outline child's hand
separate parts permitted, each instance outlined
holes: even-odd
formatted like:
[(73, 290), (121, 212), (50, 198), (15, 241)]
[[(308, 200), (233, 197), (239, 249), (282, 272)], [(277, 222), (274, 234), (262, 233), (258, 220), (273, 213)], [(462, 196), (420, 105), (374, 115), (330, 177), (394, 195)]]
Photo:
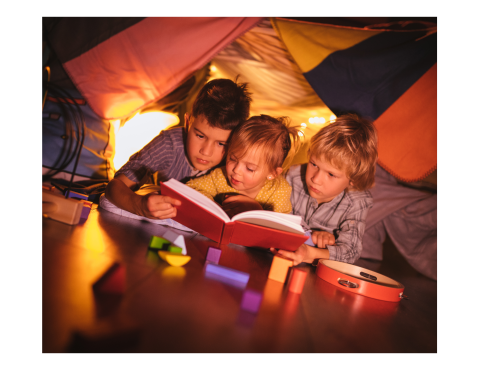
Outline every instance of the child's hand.
[(307, 259), (308, 251), (308, 245), (303, 244), (296, 250), (298, 251), (293, 252), (282, 250), (277, 250), (274, 248), (270, 248), (270, 251), (275, 254), (277, 253), (285, 257), (293, 260), (294, 265), (297, 265), (303, 262), (307, 262), (308, 263)]
[(230, 218), (240, 213), (245, 211), (256, 210), (263, 210), (262, 206), (258, 202), (251, 198), (247, 196), (243, 195), (236, 195), (232, 196), (230, 195), (226, 195), (224, 200), (222, 204), (222, 208), (227, 214)]
[(142, 196), (141, 201), (141, 215), (153, 219), (165, 219), (172, 218), (176, 216), (176, 208), (173, 206), (178, 206), (182, 203), (178, 200), (173, 199), (168, 196), (160, 195), (157, 191), (149, 194)]
[(312, 264), (315, 259), (329, 259), (329, 253), (328, 249), (321, 249), (303, 244), (294, 252), (282, 250), (278, 250), (274, 248), (270, 248), (270, 251), (275, 254), (277, 253), (285, 257), (293, 260), (293, 264), (297, 265), (303, 262)]
[(335, 245), (335, 239), (334, 235), (328, 232), (324, 231), (313, 231), (312, 234), (311, 238), (313, 243), (317, 246), (321, 248), (325, 248), (327, 244), (328, 245)]

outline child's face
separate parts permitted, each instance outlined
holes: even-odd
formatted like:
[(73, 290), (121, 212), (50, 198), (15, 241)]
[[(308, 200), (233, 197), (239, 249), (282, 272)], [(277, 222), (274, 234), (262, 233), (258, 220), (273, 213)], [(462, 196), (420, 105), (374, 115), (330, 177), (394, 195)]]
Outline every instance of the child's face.
[(225, 151), (225, 146), (232, 130), (225, 130), (211, 126), (202, 114), (193, 120), (187, 113), (185, 116), (185, 120), (188, 132), (187, 137), (186, 150), (189, 159), (194, 168), (201, 171), (209, 169), (219, 164), (223, 158)]
[(308, 163), (306, 173), (306, 182), (310, 196), (316, 199), (319, 204), (331, 201), (333, 199), (348, 187), (351, 183), (343, 171), (336, 168), (329, 163), (324, 161), (323, 158), (318, 158), (314, 156), (311, 156)]
[(228, 153), (226, 161), (226, 169), (228, 180), (231, 186), (241, 193), (250, 197), (255, 198), (258, 193), (265, 184), (267, 178), (272, 179), (276, 177), (277, 173), (270, 171), (262, 159), (263, 157), (263, 151), (254, 148), (246, 153), (243, 158), (239, 159), (234, 153)]

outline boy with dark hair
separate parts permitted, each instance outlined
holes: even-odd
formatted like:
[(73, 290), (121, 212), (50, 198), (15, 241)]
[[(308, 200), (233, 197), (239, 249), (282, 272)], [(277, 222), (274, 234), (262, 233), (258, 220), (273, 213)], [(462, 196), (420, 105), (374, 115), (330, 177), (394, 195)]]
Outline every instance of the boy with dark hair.
[[(374, 186), (375, 167), (378, 156), (377, 149), (377, 133), (372, 123), (353, 114), (341, 115), (333, 122), (323, 128), (312, 137), (309, 150), (309, 163), (292, 167), (285, 177), (292, 188), (291, 201), (294, 215), (301, 215), (306, 227), (312, 231), (312, 241), (317, 247), (308, 246), (304, 244), (295, 252), (279, 250), (280, 254), (292, 259), (296, 265), (302, 262), (312, 263), (321, 259), (327, 259), (351, 263), (355, 262), (360, 256), (362, 249), (362, 240), (365, 228), (365, 222), (368, 211), (373, 205), (371, 193), (366, 190)], [(272, 247), (271, 252), (277, 252)]]
[(142, 149), (130, 157), (129, 161), (118, 170), (107, 186), (105, 196), (111, 203), (120, 208), (135, 214), (152, 219), (165, 219), (175, 217), (176, 213), (175, 205), (180, 205), (180, 201), (161, 195), (156, 192), (144, 195), (138, 195), (134, 191), (144, 184), (157, 171), (157, 181), (165, 181), (172, 178), (184, 182), (192, 177), (203, 175), (210, 169), (220, 164), (225, 154), (225, 146), (233, 129), (248, 118), (251, 99), (246, 84), (240, 84), (228, 79), (216, 79), (208, 82), (199, 92), (194, 102), (191, 115), (185, 113), (185, 127), (172, 129), (163, 131)]

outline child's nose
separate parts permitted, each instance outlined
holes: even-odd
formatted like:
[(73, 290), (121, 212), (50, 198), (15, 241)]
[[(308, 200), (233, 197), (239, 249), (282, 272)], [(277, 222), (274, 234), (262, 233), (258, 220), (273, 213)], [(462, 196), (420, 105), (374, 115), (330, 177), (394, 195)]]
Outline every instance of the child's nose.
[(207, 142), (201, 147), (200, 152), (202, 154), (209, 157), (212, 155), (213, 151), (213, 143), (209, 143)]
[(321, 172), (317, 172), (312, 178), (312, 181), (317, 185), (321, 185), (323, 184), (322, 177), (320, 173)]

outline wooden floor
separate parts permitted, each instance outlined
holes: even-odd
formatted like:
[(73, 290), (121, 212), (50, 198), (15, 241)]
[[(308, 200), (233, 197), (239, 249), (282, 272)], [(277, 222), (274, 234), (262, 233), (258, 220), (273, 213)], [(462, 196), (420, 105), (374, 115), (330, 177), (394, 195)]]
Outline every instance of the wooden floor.
[[(125, 352), (200, 353), (204, 352), (293, 353), (437, 353), (437, 282), (423, 276), (410, 267), (388, 240), (384, 244), (384, 262), (361, 260), (355, 264), (375, 271), (403, 283), (408, 299), (395, 304), (353, 294), (337, 288), (316, 276), (314, 266), (302, 265), (308, 272), (305, 288), (300, 295), (290, 293), (281, 283), (267, 279), (273, 255), (269, 252), (235, 245), (221, 246), (198, 234), (175, 231), (184, 235), (191, 261), (182, 267), (172, 267), (147, 250), (151, 235), (162, 236), (168, 228), (119, 216), (100, 209), (93, 209), (84, 225), (70, 226), (48, 219), (43, 219), (42, 300), (42, 326), (43, 352)], [(208, 246), (220, 247), (223, 252), (219, 264), (251, 274), (247, 287), (263, 294), (260, 311), (255, 315), (240, 309), (243, 290), (206, 277), (204, 267)], [(126, 268), (126, 291), (121, 295), (94, 295), (92, 284), (116, 261)]]

